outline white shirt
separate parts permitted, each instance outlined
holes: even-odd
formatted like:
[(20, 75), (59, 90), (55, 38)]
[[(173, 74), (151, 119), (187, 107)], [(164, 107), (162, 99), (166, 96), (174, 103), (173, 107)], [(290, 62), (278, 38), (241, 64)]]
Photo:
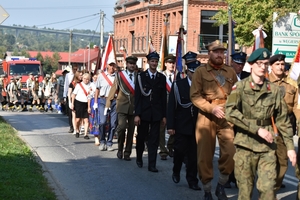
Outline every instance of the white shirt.
[[(99, 95), (99, 97), (108, 97), (111, 86), (110, 86), (105, 77), (104, 78), (102, 73), (101, 72), (98, 76), (96, 83), (96, 88), (100, 90)], [(109, 74), (106, 72), (104, 72), (105, 74), (112, 83), (114, 82), (115, 77), (115, 73), (113, 74)]]
[(87, 93), (88, 94), (87, 96), (80, 85), (80, 83), (77, 84), (73, 92), (76, 96), (75, 97), (76, 100), (82, 102), (88, 102), (88, 99), (90, 95), (91, 91), (91, 86), (89, 82), (87, 85), (82, 82), (81, 83), (81, 84)]
[(152, 75), (154, 75), (154, 79), (156, 77), (157, 71), (154, 73), (152, 73), (149, 69), (147, 70), (149, 74), (151, 79), (152, 79)]
[(69, 85), (73, 79), (74, 75), (75, 74), (71, 71), (72, 72), (67, 73), (65, 77), (64, 88), (63, 96), (65, 99), (68, 95), (68, 93)]

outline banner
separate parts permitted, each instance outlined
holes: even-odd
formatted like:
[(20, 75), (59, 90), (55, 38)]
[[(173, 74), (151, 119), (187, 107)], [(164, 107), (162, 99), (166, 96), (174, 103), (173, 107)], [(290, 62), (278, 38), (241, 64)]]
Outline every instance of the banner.
[(114, 44), (112, 35), (109, 35), (108, 41), (107, 41), (105, 49), (102, 57), (101, 64), (101, 70), (105, 70), (108, 63), (106, 62), (110, 61), (108, 62), (115, 61), (113, 62), (117, 63), (116, 61), (116, 57), (114, 48)]

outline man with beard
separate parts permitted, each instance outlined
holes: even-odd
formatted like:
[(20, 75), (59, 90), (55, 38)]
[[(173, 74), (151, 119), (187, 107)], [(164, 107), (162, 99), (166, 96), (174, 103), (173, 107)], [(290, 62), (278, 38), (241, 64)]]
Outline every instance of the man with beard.
[(207, 64), (202, 67), (197, 68), (193, 76), (193, 79), (190, 90), (190, 95), (192, 103), (199, 108), (197, 123), (195, 132), (197, 145), (198, 169), (199, 177), (202, 183), (205, 194), (204, 199), (208, 200), (212, 199), (211, 189), (212, 187), (211, 182), (213, 178), (213, 160), (215, 151), (216, 139), (216, 135), (218, 139), (220, 151), (219, 163), (218, 167), (220, 172), (219, 174), (219, 178), (215, 193), (219, 200), (225, 200), (227, 197), (224, 189), (224, 185), (227, 181), (230, 173), (233, 171), (234, 165), (233, 156), (235, 152), (235, 148), (233, 143), (234, 135), (233, 128), (225, 119), (224, 107), (226, 102), (227, 97), (230, 93), (233, 85), (237, 82), (237, 77), (235, 72), (231, 66), (224, 65), (224, 52), (226, 49), (218, 40), (207, 45), (209, 59)]

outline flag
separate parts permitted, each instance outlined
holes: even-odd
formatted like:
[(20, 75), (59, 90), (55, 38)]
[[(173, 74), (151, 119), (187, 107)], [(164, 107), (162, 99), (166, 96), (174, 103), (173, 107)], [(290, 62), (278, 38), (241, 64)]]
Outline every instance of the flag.
[[(300, 74), (300, 40), (298, 46), (292, 65), (289, 73), (289, 77), (294, 81), (298, 81), (297, 80)], [(294, 82), (293, 84), (291, 83), (293, 85), (296, 87), (297, 87), (297, 83), (296, 82), (296, 86)]]
[(230, 65), (229, 60), (231, 59), (229, 59), (231, 55), (230, 54), (229, 48), (231, 48), (231, 54), (234, 54), (235, 52), (235, 39), (234, 30), (235, 24), (236, 24), (234, 20), (231, 20), (232, 25), (231, 34), (231, 44), (228, 44), (227, 50), (226, 63), (228, 65)]
[(153, 52), (156, 51), (153, 45), (151, 36), (150, 35), (149, 39), (148, 43), (149, 41), (148, 46), (148, 54)]
[(176, 51), (176, 68), (178, 71), (178, 73), (182, 73), (183, 71), (182, 55), (183, 51), (183, 31), (184, 31), (183, 27), (180, 27), (178, 35)]
[[(265, 47), (264, 42), (264, 38), (268, 37), (267, 36), (267, 35), (262, 29), (262, 25), (257, 28), (259, 29), (255, 29), (252, 33), (253, 34), (255, 38), (255, 42), (254, 43), (252, 52), (259, 48), (263, 48)], [(251, 73), (251, 68), (249, 63), (247, 61), (243, 69), (243, 71), (245, 71), (249, 73)]]
[(109, 35), (108, 41), (107, 41), (106, 45), (102, 58), (101, 66), (101, 70), (105, 71), (104, 70), (106, 69), (107, 63), (108, 61), (112, 61), (112, 60), (116, 62), (114, 63), (118, 63), (116, 61), (115, 49), (114, 48), (114, 43), (112, 35)]
[(168, 56), (167, 42), (167, 38), (166, 35), (163, 35), (162, 38), (162, 40), (160, 52), (160, 58), (158, 66), (158, 70), (163, 71), (165, 67), (164, 66), (164, 59), (167, 55)]

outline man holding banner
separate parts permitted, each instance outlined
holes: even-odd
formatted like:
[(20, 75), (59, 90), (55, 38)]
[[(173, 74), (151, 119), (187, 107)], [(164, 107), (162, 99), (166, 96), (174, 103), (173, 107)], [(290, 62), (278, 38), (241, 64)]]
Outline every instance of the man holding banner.
[(136, 74), (135, 69), (136, 67), (137, 57), (133, 56), (126, 57), (126, 70), (120, 72), (116, 74), (113, 85), (110, 90), (106, 103), (106, 109), (110, 108), (114, 99), (116, 98), (116, 108), (118, 124), (116, 130), (118, 137), (118, 148), (117, 157), (122, 160), (123, 156), (123, 152), (125, 139), (125, 132), (127, 128), (126, 145), (124, 153), (124, 160), (129, 161), (131, 160), (130, 156), (132, 151), (133, 138), (135, 125), (134, 124), (134, 100), (135, 90)]

